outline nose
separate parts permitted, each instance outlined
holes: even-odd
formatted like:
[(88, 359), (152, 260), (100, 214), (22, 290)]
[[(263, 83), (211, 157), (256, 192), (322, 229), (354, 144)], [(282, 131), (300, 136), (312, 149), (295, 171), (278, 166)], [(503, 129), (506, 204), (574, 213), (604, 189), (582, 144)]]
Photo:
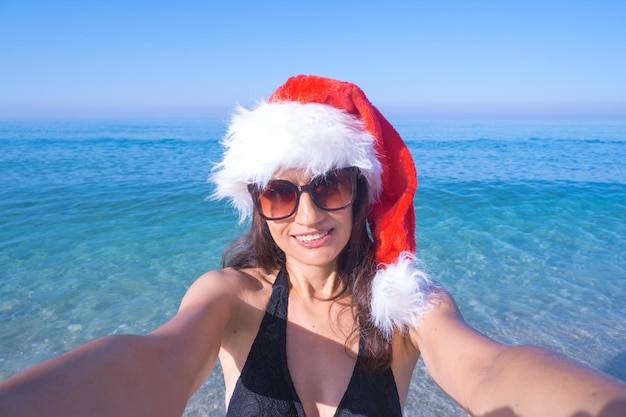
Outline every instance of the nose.
[(323, 215), (323, 210), (318, 207), (312, 200), (308, 192), (301, 193), (299, 203), (297, 208), (294, 219), (297, 223), (305, 225), (311, 225), (315, 224), (320, 221), (320, 220)]

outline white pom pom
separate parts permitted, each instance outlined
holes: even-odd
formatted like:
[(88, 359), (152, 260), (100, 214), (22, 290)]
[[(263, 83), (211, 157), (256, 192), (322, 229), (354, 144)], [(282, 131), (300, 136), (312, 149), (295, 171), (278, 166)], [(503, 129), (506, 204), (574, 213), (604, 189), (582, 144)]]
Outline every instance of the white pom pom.
[(433, 307), (433, 297), (441, 290), (441, 286), (429, 278), (425, 272), (419, 269), (420, 264), (410, 252), (402, 252), (396, 263), (387, 265), (385, 269), (380, 269), (375, 275), (372, 282), (371, 318), (376, 327), (388, 338), (393, 336), (395, 329), (404, 330), (411, 328), (417, 328), (423, 315)]

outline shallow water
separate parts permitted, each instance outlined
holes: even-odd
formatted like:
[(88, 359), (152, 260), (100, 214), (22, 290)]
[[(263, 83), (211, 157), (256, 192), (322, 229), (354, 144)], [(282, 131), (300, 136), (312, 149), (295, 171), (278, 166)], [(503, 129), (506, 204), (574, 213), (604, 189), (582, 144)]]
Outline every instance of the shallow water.
[[(219, 267), (222, 247), (245, 230), (227, 204), (206, 200), (211, 190), (205, 179), (220, 150), (218, 141), (224, 129), (221, 121), (193, 120), (0, 120), (0, 379), (98, 336), (116, 333), (147, 332), (173, 316), (187, 287), (204, 271)], [(434, 278), (445, 284), (455, 297), (467, 321), (486, 334), (506, 343), (527, 343), (550, 347), (626, 381), (626, 290), (623, 284), (626, 273), (626, 122), (498, 122), (456, 121), (432, 122), (398, 120), (394, 123), (411, 148), (419, 174), (419, 189), (415, 198), (418, 252)], [(406, 416), (465, 415), (437, 390), (419, 363), (407, 403)], [(185, 416), (223, 416), (223, 384), (218, 368), (190, 402)]]

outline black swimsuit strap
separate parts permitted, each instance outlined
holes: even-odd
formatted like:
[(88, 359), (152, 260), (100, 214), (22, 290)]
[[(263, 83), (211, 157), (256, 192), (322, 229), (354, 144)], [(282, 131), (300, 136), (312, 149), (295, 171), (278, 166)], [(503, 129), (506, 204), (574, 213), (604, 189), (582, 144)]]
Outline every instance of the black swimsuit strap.
[(277, 287), (283, 287), (287, 289), (289, 288), (288, 276), (285, 268), (282, 268), (277, 275), (274, 283), (272, 286), (274, 290)]

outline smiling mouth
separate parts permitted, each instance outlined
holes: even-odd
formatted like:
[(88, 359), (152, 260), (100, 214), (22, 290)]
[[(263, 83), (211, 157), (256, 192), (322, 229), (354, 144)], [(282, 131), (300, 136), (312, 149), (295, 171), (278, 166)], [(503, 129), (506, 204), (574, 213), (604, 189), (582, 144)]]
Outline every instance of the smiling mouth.
[(329, 231), (311, 234), (294, 236), (296, 239), (300, 241), (305, 243), (309, 243), (314, 241), (319, 240), (325, 237), (331, 233), (331, 230), (327, 230)]

